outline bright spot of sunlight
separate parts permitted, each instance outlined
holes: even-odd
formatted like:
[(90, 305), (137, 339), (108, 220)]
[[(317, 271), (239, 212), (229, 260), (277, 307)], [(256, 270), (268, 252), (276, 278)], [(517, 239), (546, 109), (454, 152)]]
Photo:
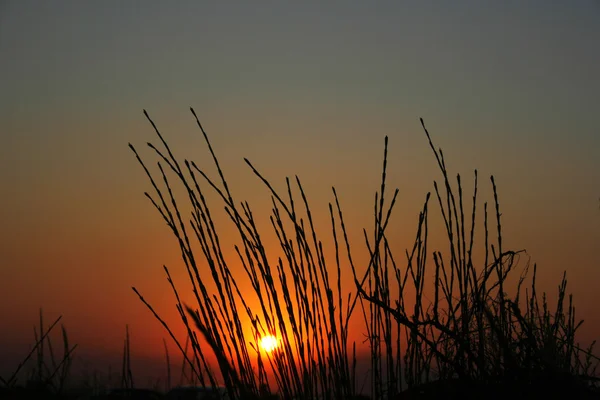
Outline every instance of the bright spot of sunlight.
[(278, 339), (271, 335), (266, 335), (261, 338), (260, 342), (260, 346), (265, 353), (270, 353), (277, 348), (278, 344)]

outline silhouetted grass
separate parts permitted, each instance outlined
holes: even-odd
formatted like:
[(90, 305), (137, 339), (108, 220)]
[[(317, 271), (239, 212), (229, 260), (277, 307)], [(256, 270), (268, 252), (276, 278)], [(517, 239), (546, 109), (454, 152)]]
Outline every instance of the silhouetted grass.
[[(49, 327), (45, 327), (42, 310), (40, 310), (39, 327), (34, 327), (34, 344), (29, 352), (8, 377), (0, 377), (0, 399), (58, 399), (92, 398), (106, 394), (109, 390), (118, 388), (127, 391), (135, 388), (131, 366), (131, 346), (128, 326), (126, 326), (122, 361), (120, 374), (113, 374), (109, 366), (108, 373), (103, 374), (96, 369), (88, 373), (84, 370), (78, 374), (74, 371), (74, 352), (78, 345), (70, 345), (66, 328), (61, 324), (62, 353), (59, 357), (52, 342), (51, 335), (62, 319), (60, 315)], [(170, 373), (169, 359), (167, 354), (167, 379)], [(160, 380), (153, 382), (155, 391), (159, 388)], [(168, 391), (170, 383), (168, 379), (164, 388)]]
[[(31, 350), (17, 366), (12, 374), (8, 377), (0, 377), (0, 388), (6, 391), (21, 390), (25, 389), (35, 393), (46, 393), (60, 396), (64, 391), (66, 383), (71, 373), (72, 355), (77, 345), (70, 346), (66, 329), (61, 324), (62, 355), (58, 355), (52, 343), (50, 334), (58, 325), (62, 317), (58, 317), (49, 327), (45, 328), (43, 313), (40, 308), (39, 327), (34, 327), (34, 333), (35, 343)], [(18, 377), (23, 371), (26, 376), (25, 386), (18, 386)]]
[[(294, 201), (289, 180), (287, 181), (289, 204), (285, 203), (251, 164), (247, 162), (273, 193), (273, 215), (270, 219), (279, 239), (283, 256), (276, 265), (272, 265), (257, 229), (253, 215), (247, 202), (237, 206), (232, 197), (217, 159), (207, 139), (207, 143), (221, 177), (221, 189), (192, 162), (186, 160), (182, 168), (156, 129), (165, 149), (165, 154), (149, 144), (160, 158), (159, 167), (162, 182), (167, 186), (164, 193), (139, 157), (156, 192), (157, 199), (149, 197), (177, 238), (196, 299), (195, 310), (190, 314), (182, 304), (167, 267), (165, 271), (176, 297), (181, 318), (186, 327), (194, 356), (189, 358), (176, 341), (201, 385), (216, 385), (216, 377), (206, 361), (205, 351), (200, 344), (195, 330), (201, 331), (217, 357), (220, 375), (233, 397), (250, 394), (259, 395), (259, 387), (268, 387), (265, 361), (272, 366), (280, 394), (287, 398), (298, 396), (311, 398), (321, 394), (337, 398), (349, 396), (353, 390), (349, 360), (347, 338), (348, 322), (352, 310), (343, 311), (341, 293), (332, 285), (340, 286), (341, 266), (337, 265), (336, 282), (332, 281), (326, 268), (322, 247), (315, 232), (308, 202), (298, 179), (297, 183), (302, 199), (301, 205), (307, 214), (308, 228), (299, 216), (298, 205)], [(261, 305), (261, 310), (251, 310), (246, 303), (225, 260), (211, 213), (204, 196), (199, 178), (217, 192), (224, 202), (228, 214), (240, 234), (241, 246), (234, 247)], [(266, 361), (257, 350), (258, 370), (253, 369), (248, 344), (268, 332), (282, 338), (281, 347)], [(192, 209), (190, 221), (184, 221), (164, 169), (164, 164), (175, 174), (186, 189)], [(201, 271), (199, 262), (192, 249), (191, 240), (198, 241), (209, 271)], [(246, 338), (242, 328), (241, 313), (246, 313), (254, 330), (254, 337)], [(218, 291), (211, 296), (205, 284), (208, 272)], [(168, 326), (161, 320), (174, 340), (175, 338)], [(292, 231), (284, 227), (291, 221)], [(195, 323), (188, 321), (191, 314)]]
[[(279, 395), (284, 398), (349, 398), (357, 394), (356, 344), (348, 342), (349, 320), (359, 304), (367, 333), (371, 362), (371, 397), (394, 398), (402, 390), (403, 380), (409, 388), (434, 381), (509, 387), (517, 389), (549, 382), (576, 390), (589, 387), (595, 376), (595, 356), (575, 344), (575, 333), (581, 324), (576, 319), (571, 295), (566, 301), (566, 275), (559, 287), (556, 309), (551, 312), (544, 293), (540, 300), (535, 288), (536, 266), (529, 290), (521, 291), (530, 264), (522, 268), (515, 295), (510, 296), (507, 278), (515, 275), (521, 251), (508, 250), (503, 247), (501, 217), (496, 185), (491, 176), (495, 206), (490, 216), (487, 202), (483, 207), (483, 261), (474, 258), (479, 176), (475, 170), (471, 208), (466, 209), (460, 174), (452, 184), (441, 149), (437, 151), (422, 120), (423, 128), (443, 177), (441, 190), (434, 181), (435, 194), (445, 227), (449, 254), (428, 250), (429, 192), (419, 217), (414, 245), (406, 254), (406, 266), (399, 268), (385, 233), (398, 193), (396, 188), (388, 205), (386, 201), (387, 136), (385, 142), (381, 186), (375, 197), (373, 236), (363, 232), (370, 260), (363, 273), (355, 267), (338, 195), (333, 188), (334, 203), (329, 206), (336, 260), (327, 260), (313, 223), (310, 207), (299, 177), (294, 180), (301, 199), (294, 197), (290, 178), (286, 178), (287, 193), (280, 195), (248, 159), (244, 161), (271, 193), (272, 207), (270, 222), (278, 238), (282, 255), (275, 264), (267, 257), (276, 251), (265, 247), (249, 204), (235, 202), (207, 134), (191, 109), (218, 171), (218, 180), (211, 179), (192, 161), (179, 162), (145, 110), (162, 146), (148, 145), (158, 157), (158, 175), (151, 173), (133, 145), (129, 144), (152, 184), (154, 194), (146, 194), (176, 237), (195, 297), (194, 307), (184, 305), (165, 265), (164, 269), (176, 298), (179, 315), (186, 328), (194, 356), (189, 357), (166, 324), (134, 287), (135, 292), (165, 327), (178, 346), (201, 385), (216, 385), (217, 376), (207, 363), (206, 351), (215, 352), (221, 377), (233, 398), (258, 398), (259, 387), (267, 385), (264, 357), (257, 350), (258, 369), (252, 367), (250, 350), (258, 337), (268, 332), (282, 338), (282, 345), (266, 360), (273, 369)], [(237, 285), (242, 276), (234, 276), (225, 257), (205, 194), (207, 190), (219, 195), (242, 243), (234, 247), (261, 307), (250, 309)], [(346, 299), (341, 290), (341, 272), (352, 271), (357, 289)], [(434, 269), (434, 301), (425, 303), (426, 270)], [(244, 313), (251, 322), (255, 336), (247, 339), (241, 326)], [(175, 201), (173, 178), (184, 188), (186, 198)], [(184, 218), (181, 200), (188, 201), (192, 212)], [(407, 284), (413, 289), (414, 301), (408, 302)], [(211, 294), (206, 286), (210, 280), (217, 290)], [(194, 251), (193, 245), (200, 245), (201, 255)], [(198, 338), (200, 331), (208, 348)]]
[[(299, 178), (286, 179), (286, 191), (280, 194), (249, 160), (244, 160), (271, 196), (272, 212), (268, 218), (280, 248), (267, 247), (248, 202), (235, 202), (207, 134), (191, 109), (217, 169), (218, 179), (212, 179), (191, 160), (178, 161), (151, 118), (145, 113), (160, 141), (160, 147), (147, 143), (158, 159), (156, 172), (151, 172), (134, 147), (130, 145), (155, 191), (147, 195), (175, 237), (192, 288), (193, 304), (184, 304), (168, 268), (164, 267), (186, 335), (184, 345), (136, 288), (132, 288), (172, 337), (183, 357), (180, 385), (226, 386), (231, 399), (269, 398), (271, 391), (286, 399), (339, 399), (358, 398), (365, 376), (357, 376), (357, 344), (349, 340), (350, 319), (362, 318), (370, 362), (369, 393), (372, 398), (461, 398), (556, 395), (579, 397), (598, 395), (596, 370), (598, 359), (592, 354), (593, 346), (582, 350), (575, 336), (582, 322), (576, 319), (572, 296), (567, 294), (566, 273), (558, 287), (556, 304), (550, 305), (546, 295), (536, 292), (537, 267), (521, 262), (524, 252), (504, 248), (497, 184), (491, 176), (493, 207), (480, 203), (476, 170), (472, 194), (464, 194), (460, 174), (451, 179), (443, 153), (436, 149), (422, 120), (423, 129), (441, 173), (441, 184), (434, 182), (434, 203), (440, 212), (448, 250), (431, 249), (428, 243), (432, 194), (426, 193), (417, 223), (414, 243), (406, 250), (401, 263), (385, 233), (399, 193), (387, 189), (388, 141), (385, 137), (381, 183), (375, 195), (372, 231), (363, 230), (369, 263), (357, 266), (355, 249), (350, 244), (341, 201), (333, 187), (329, 211), (334, 257), (328, 259), (315, 226), (307, 195)], [(17, 375), (35, 354), (28, 382), (46, 393), (61, 394), (69, 375), (73, 350), (63, 327), (63, 356), (57, 359), (48, 335), (60, 319), (46, 329), (40, 312), (40, 328), (35, 330), (36, 345), (10, 378), (2, 379), (4, 387), (14, 388)], [(217, 195), (237, 232), (236, 261), (230, 260), (207, 200), (208, 192)], [(126, 327), (120, 386), (127, 391), (135, 387), (130, 362), (130, 336)], [(280, 347), (268, 356), (257, 349), (258, 338), (268, 333), (281, 338)], [(355, 286), (350, 293), (342, 293), (342, 274), (352, 274)], [(166, 390), (172, 385), (170, 356), (165, 342)], [(252, 293), (239, 289), (241, 280), (249, 280)], [(233, 274), (233, 263), (243, 266), (244, 273)], [(275, 387), (269, 387), (268, 370), (272, 371)], [(252, 308), (248, 298), (255, 296), (257, 307)], [(183, 190), (183, 197), (177, 197), (175, 184)], [(246, 323), (252, 328), (250, 337), (243, 327)], [(208, 362), (212, 354), (216, 359), (216, 366)]]

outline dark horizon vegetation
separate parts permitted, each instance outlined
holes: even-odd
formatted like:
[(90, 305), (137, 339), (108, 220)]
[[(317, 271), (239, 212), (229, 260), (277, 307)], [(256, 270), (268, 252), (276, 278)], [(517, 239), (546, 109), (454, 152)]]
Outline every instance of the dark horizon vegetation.
[[(559, 284), (555, 303), (549, 303), (550, 296), (536, 291), (537, 264), (530, 265), (525, 250), (508, 249), (503, 238), (500, 202), (495, 180), (491, 175), (493, 203), (481, 202), (477, 170), (473, 176), (473, 191), (466, 193), (461, 175), (451, 176), (442, 150), (436, 148), (422, 118), (421, 124), (442, 176), (440, 183), (434, 182), (434, 192), (425, 194), (411, 244), (403, 254), (395, 254), (386, 233), (400, 191), (387, 187), (388, 140), (385, 136), (381, 181), (373, 199), (373, 226), (363, 231), (368, 263), (359, 262), (344, 221), (343, 201), (332, 187), (333, 200), (329, 205), (330, 231), (327, 236), (317, 232), (308, 197), (299, 178), (287, 179), (282, 193), (247, 158), (245, 162), (271, 196), (272, 210), (269, 221), (272, 231), (267, 233), (247, 202), (235, 200), (217, 156), (194, 110), (190, 110), (211, 154), (219, 178), (211, 178), (194, 161), (178, 159), (150, 116), (144, 111), (159, 140), (159, 145), (147, 144), (156, 160), (149, 164), (133, 145), (129, 145), (154, 190), (146, 195), (168, 227), (179, 247), (193, 296), (185, 295), (173, 280), (169, 268), (164, 266), (167, 283), (171, 287), (186, 336), (183, 343), (173, 329), (136, 287), (131, 288), (165, 330), (165, 378), (159, 384), (163, 392), (179, 384), (226, 387), (231, 399), (260, 399), (274, 394), (285, 399), (348, 399), (363, 395), (373, 399), (430, 398), (476, 398), (480, 395), (524, 397), (543, 394), (598, 397), (598, 361), (593, 346), (580, 347), (576, 334), (583, 321), (576, 318), (573, 296), (568, 294), (566, 272)], [(46, 327), (41, 310), (39, 325), (35, 330), (35, 345), (11, 376), (0, 378), (5, 390), (14, 391), (19, 385), (64, 398), (73, 378), (72, 361), (77, 349), (62, 326), (60, 352), (50, 339), (50, 333), (57, 328), (60, 318)], [(234, 249), (246, 275), (234, 273), (213, 215), (220, 209), (209, 205), (208, 198), (217, 199), (239, 234)], [(97, 395), (108, 386), (132, 389), (141, 385), (135, 381), (131, 366), (129, 332), (126, 328), (121, 368), (108, 383), (89, 378), (85, 389)], [(429, 238), (430, 217), (434, 211), (440, 214), (445, 234), (445, 248), (432, 248)], [(357, 319), (367, 333), (363, 344), (348, 339)], [(259, 340), (267, 335), (277, 338), (278, 346), (267, 354), (258, 347)], [(267, 247), (264, 237), (274, 233), (280, 248)], [(342, 277), (350, 274), (355, 287), (343, 288)], [(172, 340), (180, 352), (176, 355), (170, 354), (166, 340)], [(365, 349), (369, 365), (361, 367), (357, 361)], [(252, 291), (239, 288), (241, 280), (249, 280)], [(182, 365), (176, 372), (172, 360), (180, 357)]]

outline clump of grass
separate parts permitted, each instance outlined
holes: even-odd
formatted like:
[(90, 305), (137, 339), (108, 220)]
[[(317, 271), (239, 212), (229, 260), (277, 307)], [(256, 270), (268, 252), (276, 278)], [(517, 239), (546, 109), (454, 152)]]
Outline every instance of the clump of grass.
[[(235, 204), (216, 156), (204, 131), (196, 118), (216, 164), (221, 182), (221, 188), (193, 163), (187, 160), (181, 166), (152, 122), (165, 150), (149, 145), (160, 158), (158, 165), (165, 190), (161, 189), (133, 146), (131, 146), (155, 189), (155, 197), (147, 194), (177, 239), (196, 301), (193, 312), (182, 304), (168, 268), (164, 269), (177, 301), (177, 308), (187, 331), (194, 357), (189, 357), (165, 322), (159, 318), (181, 351), (201, 385), (216, 385), (216, 376), (208, 364), (206, 354), (197, 335), (198, 330), (216, 354), (221, 378), (233, 397), (251, 394), (259, 396), (259, 388), (269, 387), (266, 365), (271, 365), (281, 396), (310, 398), (323, 394), (338, 398), (350, 395), (353, 390), (347, 343), (348, 322), (352, 311), (348, 305), (344, 311), (340, 288), (341, 264), (337, 264), (336, 277), (332, 279), (326, 266), (321, 242), (317, 240), (309, 205), (300, 180), (295, 180), (301, 195), (300, 207), (294, 200), (289, 178), (287, 182), (289, 203), (285, 202), (251, 164), (247, 163), (272, 192), (273, 210), (271, 221), (284, 255), (273, 265), (259, 233), (250, 207), (247, 203)], [(219, 236), (203, 191), (204, 184), (214, 190), (224, 202), (226, 211), (239, 233), (240, 244), (235, 250), (261, 306), (259, 311), (250, 309), (229, 267), (220, 245)], [(249, 343), (267, 333), (283, 338), (279, 350), (265, 360), (259, 351), (255, 351), (258, 365), (256, 371), (252, 364)], [(189, 221), (185, 221), (173, 193), (165, 168), (173, 172), (185, 189), (192, 209)], [(192, 240), (199, 244), (208, 268), (204, 271), (192, 248)], [(247, 338), (242, 328), (242, 316), (244, 312), (252, 325), (254, 338)], [(205, 283), (210, 278), (217, 289), (215, 294), (210, 294)], [(152, 308), (134, 288), (137, 294), (154, 313)], [(300, 217), (303, 208), (308, 222)], [(289, 223), (292, 231), (285, 227)]]
[[(107, 374), (102, 374), (96, 369), (90, 372), (84, 370), (82, 376), (76, 378), (73, 366), (75, 361), (74, 354), (77, 345), (70, 345), (69, 339), (66, 328), (58, 323), (63, 319), (61, 315), (48, 326), (45, 325), (43, 312), (40, 308), (39, 326), (34, 326), (34, 336), (35, 342), (30, 351), (18, 365), (8, 378), (0, 376), (0, 398), (7, 396), (14, 396), (8, 398), (50, 398), (61, 399), (74, 398), (77, 394), (95, 396), (104, 394), (112, 388), (135, 389), (131, 365), (131, 343), (128, 326), (126, 326), (121, 370), (121, 374), (113, 374), (110, 367)], [(57, 353), (56, 348), (53, 344), (52, 334), (59, 325), (61, 329), (62, 354)], [(151, 382), (156, 387), (160, 382)]]
[[(597, 358), (592, 353), (593, 344), (586, 350), (575, 344), (575, 334), (583, 321), (577, 321), (571, 294), (565, 306), (567, 280), (565, 275), (559, 287), (555, 311), (551, 312), (545, 292), (539, 300), (535, 284), (537, 268), (535, 264), (530, 288), (523, 296), (521, 289), (529, 268), (529, 264), (522, 268), (514, 296), (508, 296), (508, 278), (516, 273), (520, 256), (524, 251), (505, 250), (503, 246), (500, 205), (494, 176), (490, 177), (494, 197), (495, 243), (492, 243), (487, 202), (483, 206), (483, 225), (484, 257), (479, 263), (474, 256), (474, 250), (478, 192), (478, 176), (475, 170), (471, 212), (465, 210), (463, 188), (460, 175), (456, 176), (456, 187), (451, 183), (442, 150), (436, 150), (424, 123), (420, 120), (443, 177), (442, 189), (434, 182), (435, 193), (446, 231), (449, 256), (445, 256), (439, 251), (433, 251), (433, 263), (429, 260), (428, 243), (429, 193), (420, 215), (414, 247), (406, 254), (407, 266), (403, 271), (397, 267), (382, 229), (375, 237), (375, 250), (369, 249), (372, 253), (367, 291), (363, 282), (357, 283), (358, 290), (385, 318), (371, 317), (372, 330), (382, 329), (382, 320), (389, 326), (389, 314), (399, 324), (398, 331), (404, 330), (407, 347), (404, 356), (404, 376), (409, 387), (418, 386), (430, 381), (446, 381), (467, 382), (470, 386), (485, 384), (495, 387), (511, 388), (516, 394), (524, 388), (565, 388), (569, 391), (587, 389), (596, 379)], [(428, 267), (434, 269), (433, 300), (427, 305), (424, 294)], [(393, 305), (389, 296), (390, 263), (399, 289), (398, 299)], [(414, 289), (413, 308), (407, 307), (407, 281)], [(384, 342), (390, 359), (391, 347), (389, 337)], [(380, 202), (385, 189), (385, 161)], [(385, 352), (374, 352), (374, 359), (380, 360)], [(383, 381), (377, 377), (374, 392)], [(372, 352), (377, 345), (371, 343)]]
[[(515, 295), (509, 296), (510, 278), (516, 274), (523, 251), (510, 251), (503, 246), (501, 216), (496, 184), (491, 176), (494, 201), (490, 219), (487, 202), (483, 205), (482, 260), (474, 256), (478, 207), (478, 176), (475, 170), (471, 209), (467, 208), (460, 174), (452, 184), (442, 151), (436, 149), (421, 119), (424, 130), (443, 177), (443, 185), (433, 184), (447, 239), (448, 255), (428, 248), (430, 194), (426, 194), (412, 247), (406, 250), (406, 266), (399, 267), (385, 233), (399, 192), (396, 188), (388, 203), (386, 182), (388, 138), (385, 142), (381, 185), (375, 196), (373, 234), (363, 231), (370, 260), (363, 270), (355, 265), (340, 201), (334, 188), (329, 210), (335, 254), (334, 260), (326, 259), (323, 244), (316, 231), (308, 199), (298, 176), (293, 184), (286, 177), (286, 194), (278, 193), (250, 161), (244, 160), (271, 194), (272, 210), (269, 220), (279, 242), (279, 249), (266, 247), (249, 203), (234, 201), (223, 171), (203, 127), (191, 109), (219, 174), (215, 181), (188, 159), (180, 163), (147, 113), (145, 113), (162, 145), (147, 144), (157, 157), (158, 175), (151, 172), (133, 145), (129, 145), (153, 186), (153, 194), (145, 193), (175, 236), (193, 292), (194, 306), (185, 305), (166, 265), (164, 271), (175, 296), (177, 309), (187, 333), (185, 350), (167, 324), (136, 289), (132, 288), (170, 334), (183, 355), (185, 364), (201, 386), (216, 386), (220, 379), (232, 398), (257, 398), (269, 388), (266, 365), (272, 369), (278, 394), (284, 398), (309, 399), (319, 397), (329, 399), (350, 398), (358, 394), (356, 371), (356, 344), (348, 341), (349, 322), (357, 309), (362, 314), (371, 360), (371, 397), (394, 399), (405, 387), (426, 387), (428, 382), (456, 382), (520, 390), (548, 379), (572, 390), (587, 390), (595, 376), (596, 359), (591, 348), (584, 350), (575, 344), (575, 334), (581, 323), (576, 320), (571, 296), (566, 300), (566, 276), (559, 287), (557, 305), (552, 313), (543, 293), (541, 301), (535, 289), (536, 268), (535, 264), (530, 288), (521, 292), (530, 264), (521, 269)], [(234, 276), (206, 198), (208, 190), (218, 195), (239, 236), (234, 250), (246, 276)], [(280, 348), (265, 358), (254, 346), (258, 337), (268, 333), (282, 338)], [(342, 270), (352, 272), (356, 288), (347, 296), (341, 291)], [(254, 293), (240, 293), (239, 280), (248, 278)], [(430, 284), (434, 300), (427, 304), (426, 285), (431, 268), (434, 278)], [(174, 181), (182, 186), (187, 207), (175, 196)], [(257, 297), (258, 310), (251, 308), (246, 300), (251, 294)], [(252, 338), (246, 335), (242, 326), (246, 318), (252, 326)], [(208, 353), (216, 355), (218, 374), (208, 362)]]
[[(74, 351), (78, 345), (70, 345), (66, 329), (61, 324), (62, 355), (57, 354), (50, 335), (62, 319), (61, 315), (46, 328), (44, 324), (43, 312), (40, 308), (39, 321), (39, 327), (34, 327), (34, 333), (35, 343), (31, 350), (18, 365), (13, 373), (8, 378), (0, 377), (1, 386), (5, 389), (11, 391), (20, 387), (32, 391), (57, 395), (63, 395), (68, 380), (70, 376)], [(26, 371), (26, 381), (24, 387), (19, 385), (19, 376)]]

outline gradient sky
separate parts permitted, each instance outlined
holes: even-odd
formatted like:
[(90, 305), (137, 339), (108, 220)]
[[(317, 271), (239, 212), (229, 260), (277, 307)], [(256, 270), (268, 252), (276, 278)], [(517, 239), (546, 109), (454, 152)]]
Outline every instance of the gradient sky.
[(300, 175), (325, 230), (332, 185), (337, 187), (358, 247), (362, 228), (371, 226), (372, 197), (378, 187), (384, 136), (390, 136), (389, 184), (400, 188), (400, 198), (389, 234), (398, 239), (398, 258), (410, 243), (421, 202), (440, 175), (418, 120), (423, 117), (437, 145), (443, 148), (452, 173), (461, 172), (471, 189), (472, 170), (479, 169), (482, 192), (490, 199), (489, 175), (494, 174), (498, 183), (507, 245), (527, 250), (538, 267), (540, 289), (554, 291), (565, 268), (580, 316), (585, 319), (581, 341), (600, 337), (600, 317), (596, 311), (600, 273), (600, 74), (600, 2), (594, 0), (569, 2), (549, 1), (349, 1), (308, 2), (98, 1), (0, 1), (0, 183), (1, 187), (0, 228), (0, 359), (24, 353), (33, 338), (32, 327), (42, 306), (49, 319), (60, 315), (83, 353), (97, 351), (119, 355), (127, 322), (135, 339), (134, 352), (140, 357), (161, 357), (163, 331), (129, 288), (137, 286), (151, 303), (176, 322), (173, 299), (161, 269), (163, 264), (182, 269), (175, 241), (142, 193), (151, 187), (127, 146), (156, 140), (141, 111), (146, 108), (179, 156), (193, 158), (213, 176), (215, 172), (189, 109), (193, 105), (208, 132), (238, 200), (247, 199), (265, 219), (270, 205), (269, 197), (242, 161), (246, 156), (281, 189), (285, 176)]

